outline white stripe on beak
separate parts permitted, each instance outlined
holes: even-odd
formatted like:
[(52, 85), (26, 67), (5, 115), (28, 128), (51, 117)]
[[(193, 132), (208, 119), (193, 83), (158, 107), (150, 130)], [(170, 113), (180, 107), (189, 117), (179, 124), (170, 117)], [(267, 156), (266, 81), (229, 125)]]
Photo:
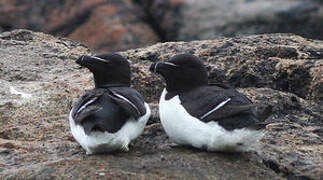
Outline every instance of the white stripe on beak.
[(81, 59), (81, 62), (79, 63), (82, 63), (84, 59), (85, 56), (83, 55)]
[(164, 62), (164, 64), (176, 67), (177, 67), (179, 66), (175, 64), (170, 62)]
[(94, 56), (91, 56), (91, 58), (104, 62), (107, 62), (107, 60)]
[(156, 62), (155, 66), (154, 67), (154, 73), (156, 73), (157, 65), (161, 62)]

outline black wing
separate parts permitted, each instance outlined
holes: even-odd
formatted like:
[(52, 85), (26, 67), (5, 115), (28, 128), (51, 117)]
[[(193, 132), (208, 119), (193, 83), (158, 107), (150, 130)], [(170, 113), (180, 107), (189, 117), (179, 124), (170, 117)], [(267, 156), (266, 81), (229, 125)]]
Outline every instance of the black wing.
[(145, 103), (143, 98), (140, 93), (135, 90), (135, 89), (127, 87), (113, 87), (109, 88), (110, 93), (110, 97), (115, 100), (116, 103), (124, 109), (129, 116), (135, 117), (135, 119), (137, 119), (145, 114), (146, 114), (146, 112)]
[(93, 89), (80, 98), (78, 102), (73, 108), (72, 116), (76, 124), (81, 124), (83, 127), (86, 134), (90, 134), (93, 131), (99, 131), (113, 133), (117, 132), (125, 123), (129, 117), (125, 110), (121, 107), (110, 97), (110, 93), (105, 89)]
[(86, 134), (90, 134), (92, 131), (99, 131), (113, 133), (117, 132), (125, 123), (129, 117), (134, 117), (137, 119), (142, 116), (146, 113), (143, 97), (135, 90), (131, 88), (127, 87), (114, 87), (112, 88), (104, 89), (102, 88), (94, 89), (88, 92), (83, 96), (82, 96), (78, 102), (73, 108), (72, 116), (76, 124), (81, 124), (84, 129)]
[(255, 105), (246, 97), (242, 94), (238, 92), (234, 89), (228, 86), (221, 84), (211, 84), (208, 86), (204, 86), (182, 94), (179, 96), (182, 104), (188, 113), (204, 122), (216, 121), (226, 129), (231, 130), (237, 128), (241, 128), (249, 126), (253, 124), (257, 121), (255, 109)]
[(78, 124), (82, 121), (82, 117), (91, 112), (95, 111), (99, 109), (99, 107), (96, 108), (92, 106), (90, 109), (85, 110), (86, 108), (87, 107), (88, 107), (100, 98), (105, 92), (103, 89), (94, 89), (92, 90), (87, 92), (81, 97), (73, 108), (72, 116), (76, 123)]

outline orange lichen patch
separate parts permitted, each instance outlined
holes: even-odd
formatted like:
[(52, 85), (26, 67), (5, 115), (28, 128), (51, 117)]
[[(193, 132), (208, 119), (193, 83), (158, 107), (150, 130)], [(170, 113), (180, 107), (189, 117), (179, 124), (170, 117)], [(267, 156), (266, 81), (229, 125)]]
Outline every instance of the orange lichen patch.
[(98, 42), (102, 42), (102, 40), (106, 41), (110, 40), (112, 35), (116, 36), (113, 32), (112, 33), (110, 28), (111, 28), (115, 27), (118, 23), (119, 25), (121, 20), (109, 18), (115, 13), (115, 7), (114, 7), (110, 5), (106, 5), (95, 10), (90, 17), (87, 23), (83, 25), (71, 34), (70, 35), (69, 37), (73, 39), (79, 39), (87, 44), (90, 48), (94, 48), (95, 46)]
[(70, 0), (66, 0), (63, 6), (63, 7), (58, 8), (53, 10), (49, 16), (49, 20), (48, 29), (52, 29), (62, 25), (69, 21), (73, 18), (76, 18), (82, 14), (87, 13), (92, 9), (98, 6), (106, 3), (106, 1), (102, 0), (81, 1)]
[(107, 51), (111, 50), (132, 48), (135, 47), (156, 42), (158, 40), (156, 36), (152, 30), (149, 26), (143, 23), (133, 14), (134, 8), (131, 4), (123, 5), (107, 4), (96, 9), (91, 15), (88, 21), (79, 28), (69, 35), (70, 38), (75, 39), (79, 39), (86, 43), (90, 48), (99, 51)]

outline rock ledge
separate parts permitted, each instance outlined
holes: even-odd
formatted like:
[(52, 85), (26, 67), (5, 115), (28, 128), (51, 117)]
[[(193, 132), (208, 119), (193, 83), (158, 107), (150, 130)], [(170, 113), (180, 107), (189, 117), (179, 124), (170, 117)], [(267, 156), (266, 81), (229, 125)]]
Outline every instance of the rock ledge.
[[(80, 95), (93, 87), (91, 74), (86, 69), (80, 69), (74, 61), (80, 55), (91, 54), (90, 50), (80, 43), (63, 38), (56, 38), (46, 34), (23, 30), (18, 30), (0, 34), (0, 125), (0, 179), (69, 179), (74, 178), (139, 179), (251, 179), (322, 179), (323, 155), (322, 100), (323, 42), (311, 40), (289, 34), (273, 34), (220, 39), (204, 41), (159, 43), (146, 48), (128, 50), (120, 53), (131, 61), (133, 76), (133, 86), (142, 92), (153, 109), (153, 115), (144, 133), (132, 146), (130, 152), (105, 155), (86, 156), (83, 151), (70, 134), (67, 117), (68, 111)], [(211, 153), (183, 147), (171, 148), (170, 143), (159, 122), (157, 112), (157, 99), (163, 86), (160, 77), (152, 76), (148, 71), (149, 64), (157, 60), (165, 60), (175, 54), (185, 52), (192, 53), (204, 60), (210, 75), (210, 81), (224, 81), (235, 86), (255, 103), (272, 105), (274, 109), (273, 123), (267, 126), (267, 132), (263, 140), (251, 152), (239, 154)]]

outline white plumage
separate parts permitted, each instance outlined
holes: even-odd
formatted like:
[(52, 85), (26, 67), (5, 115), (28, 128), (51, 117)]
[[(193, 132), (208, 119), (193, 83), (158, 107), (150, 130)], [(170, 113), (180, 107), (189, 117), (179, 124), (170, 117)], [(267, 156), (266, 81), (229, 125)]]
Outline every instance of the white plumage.
[(259, 140), (263, 135), (263, 131), (252, 130), (244, 128), (242, 129), (237, 129), (230, 131), (226, 130), (220, 126), (219, 126), (217, 122), (213, 122), (205, 123), (194, 117), (189, 114), (182, 105), (178, 95), (168, 100), (164, 100), (167, 93), (167, 89), (164, 89), (160, 98), (159, 105), (159, 109), (160, 119), (163, 127), (169, 137), (178, 144), (185, 145), (190, 145), (197, 148), (201, 148), (205, 149), (209, 151), (246, 151), (251, 145)]
[(140, 135), (141, 135), (148, 120), (150, 116), (151, 112), (149, 105), (145, 102), (146, 114), (141, 117), (137, 120), (133, 118), (128, 119), (121, 129), (114, 133), (103, 132), (97, 131), (91, 132), (91, 135), (86, 135), (84, 129), (81, 125), (76, 125), (74, 119), (72, 118), (72, 114), (73, 108), (70, 112), (69, 116), (69, 120), (71, 131), (73, 136), (80, 145), (85, 149), (87, 154), (102, 153), (106, 153), (114, 151), (121, 149), (121, 150), (128, 151), (128, 146), (131, 141), (135, 139)]

